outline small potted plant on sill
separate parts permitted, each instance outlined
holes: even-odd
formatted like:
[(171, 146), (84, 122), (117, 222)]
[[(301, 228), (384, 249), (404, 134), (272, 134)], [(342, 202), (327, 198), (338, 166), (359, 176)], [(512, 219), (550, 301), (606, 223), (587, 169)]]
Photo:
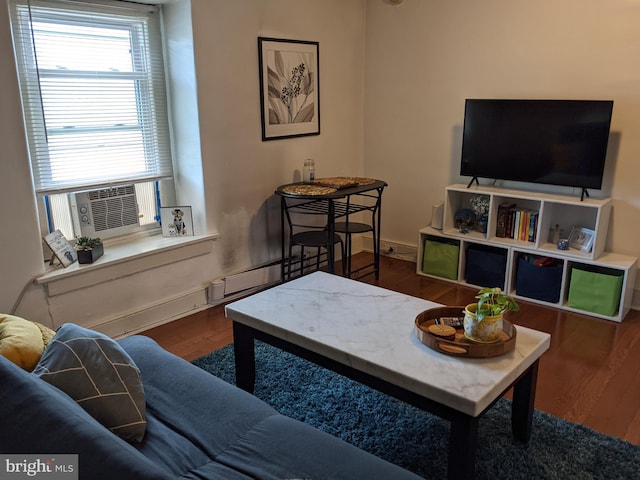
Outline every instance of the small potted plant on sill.
[(464, 329), (465, 335), (468, 339), (482, 343), (492, 343), (498, 341), (503, 327), (503, 316), (507, 311), (519, 311), (519, 306), (513, 297), (506, 294), (498, 287), (491, 288), (482, 288), (475, 297), (479, 301), (465, 306)]
[(94, 238), (83, 236), (76, 239), (75, 248), (77, 252), (78, 260), (79, 264), (89, 264), (93, 262), (103, 255), (104, 251), (103, 243), (100, 238)]

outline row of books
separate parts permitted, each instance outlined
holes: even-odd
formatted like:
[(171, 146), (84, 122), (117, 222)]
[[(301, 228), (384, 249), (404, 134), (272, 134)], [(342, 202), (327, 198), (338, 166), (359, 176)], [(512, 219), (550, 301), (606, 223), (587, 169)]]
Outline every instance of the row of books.
[(536, 242), (539, 212), (535, 210), (518, 208), (515, 203), (503, 203), (498, 206), (498, 212), (496, 228), (496, 237), (506, 238), (510, 238), (523, 241)]

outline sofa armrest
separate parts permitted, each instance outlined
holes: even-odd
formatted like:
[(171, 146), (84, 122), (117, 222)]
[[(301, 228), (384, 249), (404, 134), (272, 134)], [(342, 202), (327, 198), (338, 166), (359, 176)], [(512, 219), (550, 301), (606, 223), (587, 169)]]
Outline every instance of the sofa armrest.
[(171, 478), (132, 446), (111, 432), (92, 417), (65, 393), (22, 369), (0, 355), (0, 425), (0, 451), (7, 454), (79, 454), (79, 469), (83, 478), (102, 479), (125, 478), (148, 479), (160, 479)]

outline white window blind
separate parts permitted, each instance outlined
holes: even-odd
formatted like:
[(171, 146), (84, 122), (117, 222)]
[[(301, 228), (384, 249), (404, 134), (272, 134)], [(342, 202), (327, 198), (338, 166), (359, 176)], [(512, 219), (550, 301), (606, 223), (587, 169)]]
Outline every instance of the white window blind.
[(172, 177), (172, 170), (160, 27), (159, 10), (154, 6), (108, 1), (97, 2), (62, 0), (10, 0), (12, 27), (29, 150), (36, 192), (48, 194), (127, 183), (147, 182)]

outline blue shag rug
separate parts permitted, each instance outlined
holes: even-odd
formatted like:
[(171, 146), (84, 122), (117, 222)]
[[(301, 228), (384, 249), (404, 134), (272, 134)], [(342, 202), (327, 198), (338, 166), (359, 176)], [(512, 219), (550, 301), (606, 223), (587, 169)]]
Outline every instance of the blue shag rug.
[[(449, 429), (449, 423), (437, 417), (267, 344), (256, 342), (256, 395), (283, 414), (312, 425), (378, 456), (429, 479), (445, 479)], [(527, 446), (514, 441), (511, 434), (509, 400), (501, 399), (480, 421), (476, 462), (476, 478), (489, 480), (540, 479), (620, 480), (640, 479), (640, 447), (613, 437), (600, 434), (584, 426), (571, 423), (539, 411), (535, 411), (532, 438)], [(230, 345), (192, 362), (197, 366), (234, 385), (235, 381), (233, 346)]]

